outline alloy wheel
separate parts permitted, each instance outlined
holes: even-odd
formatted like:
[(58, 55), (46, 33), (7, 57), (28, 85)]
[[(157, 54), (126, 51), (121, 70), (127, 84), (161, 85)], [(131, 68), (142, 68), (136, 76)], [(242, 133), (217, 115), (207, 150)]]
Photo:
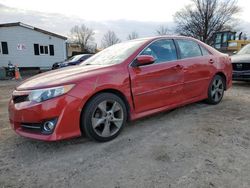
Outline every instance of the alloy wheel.
[(216, 78), (216, 80), (215, 78), (212, 84), (211, 92), (211, 96), (214, 101), (214, 102), (218, 102), (222, 99), (224, 90), (224, 85), (221, 79), (220, 78)]
[(100, 103), (97, 106), (92, 115), (91, 121), (93, 129), (97, 135), (101, 136), (102, 137), (110, 137), (114, 135), (119, 131), (122, 126), (124, 118), (124, 114), (122, 106), (116, 101), (112, 100), (105, 100)]

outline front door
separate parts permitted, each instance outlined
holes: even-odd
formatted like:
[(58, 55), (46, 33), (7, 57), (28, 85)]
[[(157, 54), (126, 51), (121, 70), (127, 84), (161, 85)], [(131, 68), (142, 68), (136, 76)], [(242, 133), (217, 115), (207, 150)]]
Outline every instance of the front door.
[(129, 71), (131, 79), (131, 84), (132, 92), (134, 100), (135, 109), (137, 113), (158, 108), (165, 106), (168, 106), (180, 103), (182, 101), (183, 75), (182, 66), (178, 64), (176, 49), (173, 40), (169, 39), (162, 39), (156, 41), (152, 43), (141, 52), (140, 55), (152, 55), (156, 60), (153, 64), (137, 67), (129, 67)]

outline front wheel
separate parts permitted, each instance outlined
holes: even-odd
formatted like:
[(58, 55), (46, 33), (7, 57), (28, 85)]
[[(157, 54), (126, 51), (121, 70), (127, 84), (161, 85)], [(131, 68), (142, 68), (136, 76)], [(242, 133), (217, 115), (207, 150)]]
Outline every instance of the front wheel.
[(111, 93), (102, 93), (93, 97), (87, 104), (82, 115), (81, 127), (88, 137), (97, 141), (103, 142), (111, 140), (115, 138), (121, 131), (123, 127), (126, 122), (127, 116), (126, 106), (121, 98)]
[(220, 103), (224, 95), (225, 85), (225, 81), (220, 75), (216, 75), (211, 82), (208, 89), (208, 99), (206, 101), (207, 103), (212, 104), (216, 104)]

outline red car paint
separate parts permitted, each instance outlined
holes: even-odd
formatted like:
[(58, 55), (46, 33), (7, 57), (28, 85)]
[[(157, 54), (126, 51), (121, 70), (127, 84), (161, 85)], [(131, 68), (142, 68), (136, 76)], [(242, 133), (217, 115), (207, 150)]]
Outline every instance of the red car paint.
[[(73, 137), (77, 137), (81, 135), (80, 125), (81, 113), (86, 103), (91, 97), (100, 92), (107, 91), (117, 93), (123, 96), (129, 107), (129, 117), (131, 121), (148, 115), (205, 99), (208, 97), (208, 87), (213, 77), (217, 74), (223, 74), (226, 79), (226, 85), (228, 89), (232, 84), (232, 69), (230, 60), (227, 55), (221, 53), (197, 40), (186, 37), (172, 37), (157, 37), (145, 39), (145, 42), (131, 55), (126, 60), (121, 63), (107, 66), (94, 65), (88, 66), (76, 66), (64, 69), (49, 72), (35, 76), (25, 81), (13, 91), (13, 96), (21, 96), (32, 90), (41, 89), (70, 84), (76, 84), (67, 94), (38, 103), (27, 101), (15, 104), (12, 98), (9, 103), (9, 117), (12, 128), (20, 135), (31, 138), (48, 141), (54, 141)], [(145, 47), (154, 41), (162, 39), (185, 39), (194, 41), (209, 51), (210, 55), (184, 59), (180, 59), (166, 63), (153, 64), (139, 67), (132, 67), (131, 63)], [(24, 130), (21, 126), (21, 123), (40, 123), (53, 118), (57, 118), (57, 123), (53, 133), (48, 135), (40, 133), (35, 133)]]

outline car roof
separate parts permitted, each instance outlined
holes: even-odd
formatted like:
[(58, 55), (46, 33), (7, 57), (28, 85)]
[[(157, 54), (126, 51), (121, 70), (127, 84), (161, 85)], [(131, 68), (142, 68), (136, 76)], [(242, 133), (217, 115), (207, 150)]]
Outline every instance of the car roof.
[(206, 47), (206, 49), (210, 51), (212, 54), (216, 54), (220, 53), (220, 52), (210, 46), (199, 40), (192, 37), (185, 36), (175, 35), (164, 35), (160, 36), (156, 36), (141, 38), (135, 39), (132, 41), (136, 41), (145, 40), (145, 42), (147, 41), (149, 43), (159, 39), (187, 39), (195, 41), (204, 47)]
[(76, 54), (78, 55), (74, 55), (73, 57), (78, 57), (76, 56), (82, 57), (88, 55), (94, 55), (92, 54)]
[(134, 39), (134, 41), (139, 40), (151, 40), (162, 39), (166, 38), (175, 39), (192, 39), (196, 40), (194, 38), (185, 36), (175, 35), (162, 35), (160, 36), (145, 37), (143, 38)]

